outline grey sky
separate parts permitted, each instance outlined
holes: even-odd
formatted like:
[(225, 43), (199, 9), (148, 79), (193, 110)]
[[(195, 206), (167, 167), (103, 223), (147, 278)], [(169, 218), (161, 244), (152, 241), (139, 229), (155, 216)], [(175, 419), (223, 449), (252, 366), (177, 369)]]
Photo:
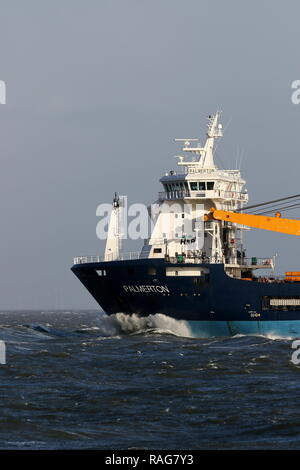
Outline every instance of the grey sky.
[[(80, 0), (40, 1), (2, 0), (0, 12), (0, 78), (7, 83), (7, 105), (0, 105), (0, 209), (1, 219), (0, 244), (0, 309), (29, 308), (86, 308), (97, 306), (69, 270), (74, 255), (100, 253), (104, 247), (95, 234), (97, 205), (110, 200), (114, 191), (128, 195), (129, 202), (153, 202), (160, 188), (159, 177), (175, 165), (174, 155), (179, 151), (172, 138), (186, 136), (203, 136), (207, 115), (221, 108), (225, 134), (218, 147), (218, 154), (225, 167), (235, 168), (237, 155), (243, 155), (242, 172), (247, 181), (251, 204), (299, 192), (300, 107), (291, 103), (291, 82), (300, 78), (299, 61), (299, 26), (300, 4), (295, 1), (275, 2), (271, 1), (129, 0)], [(247, 236), (247, 255), (268, 256), (278, 252), (278, 270), (300, 270), (299, 238), (252, 230)]]

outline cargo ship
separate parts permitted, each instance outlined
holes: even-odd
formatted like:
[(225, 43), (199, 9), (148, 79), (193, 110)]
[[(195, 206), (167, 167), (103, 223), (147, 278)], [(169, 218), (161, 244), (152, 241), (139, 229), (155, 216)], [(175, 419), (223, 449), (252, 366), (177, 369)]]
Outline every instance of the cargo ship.
[(274, 275), (275, 257), (260, 258), (254, 257), (248, 258), (244, 249), (243, 234), (252, 227), (300, 236), (300, 220), (282, 218), (281, 211), (272, 212), (272, 208), (296, 201), (300, 195), (291, 196), (248, 207), (248, 194), (240, 170), (220, 170), (215, 163), (216, 140), (224, 135), (219, 112), (209, 116), (204, 144), (193, 138), (174, 139), (182, 143), (182, 154), (178, 156), (177, 169), (166, 172), (161, 178), (162, 190), (154, 203), (147, 208), (152, 224), (152, 232), (138, 253), (123, 253), (121, 246), (120, 222), (123, 204), (122, 198), (114, 194), (104, 256), (77, 256), (71, 269), (108, 316), (121, 312), (127, 315), (135, 314), (142, 317), (159, 313), (185, 322), (194, 337), (224, 336), (240, 334), (271, 334), (290, 337), (300, 336), (300, 272), (287, 271), (283, 277)]

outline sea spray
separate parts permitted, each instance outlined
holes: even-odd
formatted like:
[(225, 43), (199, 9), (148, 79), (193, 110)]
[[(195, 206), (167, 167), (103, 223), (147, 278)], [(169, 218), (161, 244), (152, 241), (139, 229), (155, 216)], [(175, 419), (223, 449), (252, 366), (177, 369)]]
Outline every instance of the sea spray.
[(188, 337), (192, 337), (191, 331), (186, 321), (182, 320), (177, 320), (163, 314), (158, 313), (154, 315), (152, 314), (145, 317), (141, 317), (136, 314), (129, 315), (122, 313), (118, 313), (108, 316), (104, 314), (99, 321), (99, 329), (104, 336), (115, 336), (121, 334), (132, 334), (140, 332), (145, 332), (148, 330), (155, 330), (160, 333), (170, 333), (177, 336)]

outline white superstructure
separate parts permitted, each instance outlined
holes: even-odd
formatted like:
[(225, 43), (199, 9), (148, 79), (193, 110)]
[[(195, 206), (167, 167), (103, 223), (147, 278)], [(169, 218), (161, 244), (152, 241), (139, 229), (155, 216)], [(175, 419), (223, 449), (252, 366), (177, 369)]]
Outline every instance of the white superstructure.
[[(243, 231), (249, 229), (234, 223), (217, 220), (204, 221), (204, 217), (213, 207), (219, 210), (240, 211), (248, 201), (248, 194), (245, 188), (245, 182), (238, 169), (232, 170), (218, 169), (214, 160), (215, 140), (223, 136), (222, 126), (219, 122), (220, 112), (209, 116), (205, 143), (202, 147), (198, 139), (174, 139), (183, 142), (182, 154), (178, 156), (177, 171), (172, 170), (165, 174), (160, 180), (163, 186), (163, 191), (159, 193), (158, 200), (148, 208), (152, 226), (151, 236), (145, 243), (137, 258), (162, 258), (173, 263), (224, 263), (226, 273), (234, 277), (247, 277), (251, 270), (265, 268), (274, 268), (274, 259), (268, 259), (246, 258), (243, 246)], [(121, 204), (119, 198), (115, 195), (109, 226), (104, 261), (123, 259), (120, 250), (120, 241), (122, 237), (120, 231)]]
[(218, 221), (203, 222), (203, 215), (209, 211), (212, 206), (218, 209), (234, 211), (242, 208), (248, 200), (247, 191), (243, 189), (246, 182), (241, 178), (240, 170), (219, 170), (214, 161), (214, 155), (215, 139), (222, 137), (222, 125), (218, 122), (220, 114), (218, 111), (215, 115), (209, 116), (205, 143), (202, 147), (198, 139), (174, 139), (178, 141), (183, 141), (183, 155), (178, 156), (178, 171), (171, 171), (165, 174), (160, 180), (163, 186), (164, 191), (159, 194), (159, 200), (149, 208), (154, 225), (153, 233), (143, 251), (148, 253), (148, 257), (176, 257), (180, 256), (198, 259), (211, 263), (222, 263), (233, 267), (241, 264), (243, 253), (241, 232), (243, 228), (234, 224)]

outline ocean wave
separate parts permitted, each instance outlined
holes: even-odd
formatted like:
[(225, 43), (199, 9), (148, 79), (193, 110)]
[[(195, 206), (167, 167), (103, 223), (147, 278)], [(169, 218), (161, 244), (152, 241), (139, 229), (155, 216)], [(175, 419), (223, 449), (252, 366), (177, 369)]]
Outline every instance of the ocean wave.
[(115, 336), (121, 334), (125, 335), (132, 334), (170, 334), (182, 337), (193, 337), (191, 330), (185, 321), (181, 320), (177, 320), (160, 313), (154, 314), (156, 315), (151, 314), (145, 317), (141, 317), (136, 314), (129, 315), (122, 313), (117, 313), (109, 316), (103, 315), (99, 320), (99, 333), (105, 336)]

